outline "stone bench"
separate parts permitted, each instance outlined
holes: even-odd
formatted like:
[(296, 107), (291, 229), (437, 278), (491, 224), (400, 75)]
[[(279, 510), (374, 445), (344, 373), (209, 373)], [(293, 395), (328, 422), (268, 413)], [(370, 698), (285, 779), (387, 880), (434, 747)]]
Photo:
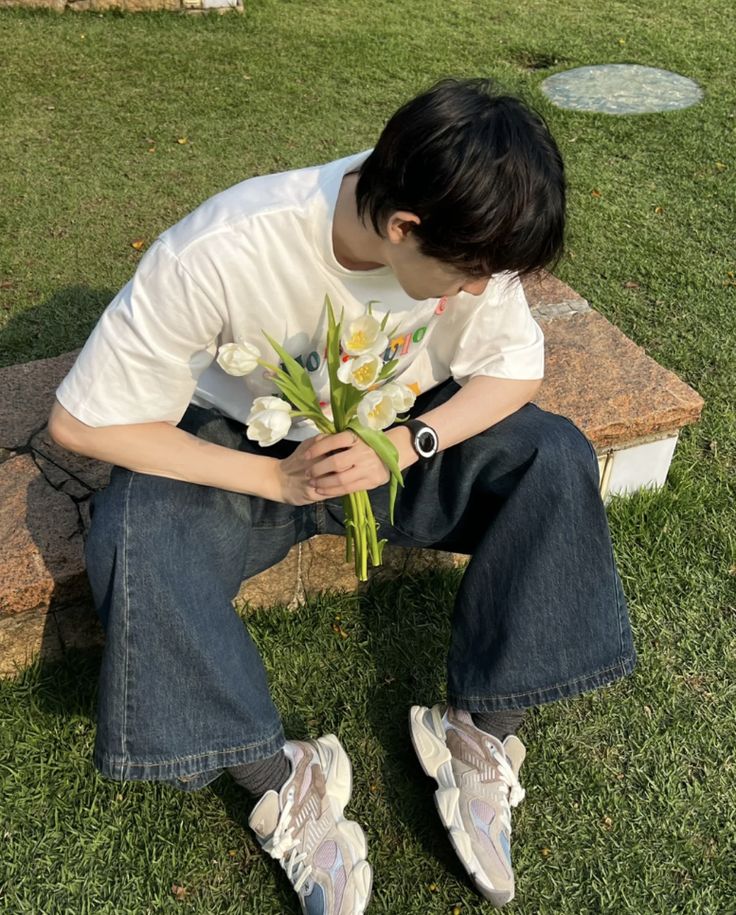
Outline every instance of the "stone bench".
[(163, 10), (185, 14), (224, 13), (231, 11), (239, 13), (243, 12), (243, 0), (0, 0), (0, 9), (5, 7), (46, 8), (62, 14), (67, 11), (78, 12), (104, 12), (112, 10), (130, 12), (146, 12)]
[[(93, 610), (84, 566), (83, 545), (89, 522), (88, 501), (93, 492), (107, 484), (111, 466), (72, 454), (52, 443), (45, 426), (57, 388), (76, 358), (78, 350), (58, 356), (0, 369), (0, 388), (4, 397), (0, 412), (0, 676), (12, 675), (38, 652), (46, 659), (59, 658), (67, 648), (99, 647), (104, 637)], [(525, 285), (529, 301), (546, 337), (546, 376), (535, 402), (542, 408), (568, 416), (588, 435), (599, 456), (602, 496), (663, 484), (681, 427), (698, 420), (704, 402), (694, 390), (661, 366), (593, 309), (577, 293), (550, 275)], [(356, 590), (357, 583), (351, 565), (344, 562), (344, 538), (322, 534), (292, 549), (283, 562), (245, 582), (235, 601), (260, 607), (280, 603), (295, 607), (310, 594), (329, 589)], [(461, 565), (468, 557), (429, 550), (385, 549), (385, 566), (373, 573), (386, 576), (402, 574), (425, 563)]]

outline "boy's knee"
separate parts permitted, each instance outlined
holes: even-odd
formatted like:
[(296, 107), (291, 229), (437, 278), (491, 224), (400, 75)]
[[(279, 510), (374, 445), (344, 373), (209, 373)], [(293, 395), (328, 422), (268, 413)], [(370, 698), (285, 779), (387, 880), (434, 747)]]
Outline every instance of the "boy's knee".
[(558, 476), (568, 473), (583, 473), (594, 477), (597, 484), (599, 473), (597, 455), (591, 443), (581, 430), (569, 419), (561, 415), (539, 410), (535, 445), (538, 455), (551, 472)]
[(530, 402), (487, 432), (493, 436), (503, 435), (503, 449), (507, 456), (514, 455), (524, 463), (533, 463), (550, 478), (550, 482), (581, 473), (598, 479), (598, 465), (597, 456), (591, 443), (579, 428), (566, 417), (543, 410)]

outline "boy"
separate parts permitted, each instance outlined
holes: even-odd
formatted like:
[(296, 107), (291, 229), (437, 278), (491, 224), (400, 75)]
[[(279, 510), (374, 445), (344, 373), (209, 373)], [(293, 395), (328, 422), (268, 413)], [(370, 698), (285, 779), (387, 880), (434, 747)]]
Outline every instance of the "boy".
[[(88, 575), (106, 637), (100, 680), (95, 766), (112, 779), (154, 779), (196, 791), (226, 770), (257, 800), (249, 821), (264, 849), (283, 865), (306, 915), (356, 915), (368, 905), (372, 878), (363, 831), (342, 815), (352, 788), (350, 761), (336, 737), (286, 742), (258, 653), (231, 604), (243, 580), (280, 560), (293, 544), (320, 532), (341, 532), (343, 494), (367, 488), (388, 540), (471, 554), (456, 601), (448, 663), (448, 705), (410, 709), (410, 735), (422, 767), (437, 780), (437, 809), (461, 861), (481, 893), (499, 907), (515, 894), (510, 855), (510, 810), (525, 796), (518, 777), (526, 749), (515, 734), (526, 708), (607, 684), (632, 670), (636, 657), (598, 485), (597, 461), (591, 445), (570, 421), (531, 405), (543, 377), (543, 336), (530, 314), (518, 277), (556, 261), (563, 244), (565, 189), (562, 159), (542, 120), (513, 98), (498, 96), (484, 80), (444, 80), (398, 109), (373, 149), (320, 166), (250, 179), (213, 197), (154, 241), (130, 282), (109, 305), (58, 392), (48, 428), (58, 444), (114, 465), (109, 486), (94, 496), (86, 552)], [(269, 375), (228, 376), (213, 358), (223, 343), (246, 340), (272, 361), (263, 329), (303, 361), (322, 400), (327, 400), (325, 293), (350, 321), (367, 310), (400, 326), (383, 357), (400, 359), (396, 378), (417, 393), (410, 424), (389, 428), (406, 481), (397, 498), (395, 526), (388, 526), (388, 472), (376, 454), (351, 432), (316, 436), (307, 423), (296, 424), (284, 441), (259, 449), (243, 428), (254, 397), (276, 391)]]

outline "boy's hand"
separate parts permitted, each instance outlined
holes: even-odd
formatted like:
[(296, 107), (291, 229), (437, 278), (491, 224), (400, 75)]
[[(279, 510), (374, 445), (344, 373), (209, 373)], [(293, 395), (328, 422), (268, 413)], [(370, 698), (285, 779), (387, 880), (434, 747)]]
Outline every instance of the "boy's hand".
[(363, 490), (369, 490), (388, 482), (391, 474), (373, 449), (367, 445), (351, 429), (335, 434), (320, 434), (301, 443), (290, 456), (281, 460), (277, 470), (278, 484), (282, 501), (288, 504), (301, 505), (336, 497)]
[(323, 498), (334, 498), (354, 492), (373, 489), (389, 481), (390, 473), (377, 453), (350, 429), (333, 435), (321, 435), (311, 439), (312, 445), (307, 454), (313, 461), (311, 472), (316, 490)]

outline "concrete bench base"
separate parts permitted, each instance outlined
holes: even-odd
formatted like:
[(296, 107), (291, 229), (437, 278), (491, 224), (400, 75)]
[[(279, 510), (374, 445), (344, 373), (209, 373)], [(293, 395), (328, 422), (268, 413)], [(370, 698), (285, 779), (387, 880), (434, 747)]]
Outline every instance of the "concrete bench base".
[[(102, 634), (92, 608), (82, 549), (89, 523), (88, 500), (93, 492), (107, 485), (111, 466), (66, 452), (50, 440), (45, 429), (55, 391), (77, 357), (78, 350), (51, 358), (0, 369), (0, 388), (5, 396), (0, 408), (0, 676), (14, 675), (38, 652), (47, 659), (59, 658), (67, 648), (88, 648), (102, 643)], [(530, 304), (546, 335), (546, 379), (535, 401), (541, 408), (568, 416), (583, 430), (598, 451), (603, 498), (649, 486), (663, 485), (680, 429), (698, 420), (704, 401), (674, 374), (656, 363), (567, 286), (548, 274), (525, 285)], [(281, 563), (244, 583), (236, 599), (259, 607), (279, 603), (294, 607), (311, 594), (324, 590), (355, 590), (357, 583), (350, 564), (344, 562), (344, 538), (322, 535), (294, 548)], [(440, 564), (462, 565), (468, 557), (428, 550), (406, 550), (385, 548), (385, 567), (371, 573), (389, 576)]]

